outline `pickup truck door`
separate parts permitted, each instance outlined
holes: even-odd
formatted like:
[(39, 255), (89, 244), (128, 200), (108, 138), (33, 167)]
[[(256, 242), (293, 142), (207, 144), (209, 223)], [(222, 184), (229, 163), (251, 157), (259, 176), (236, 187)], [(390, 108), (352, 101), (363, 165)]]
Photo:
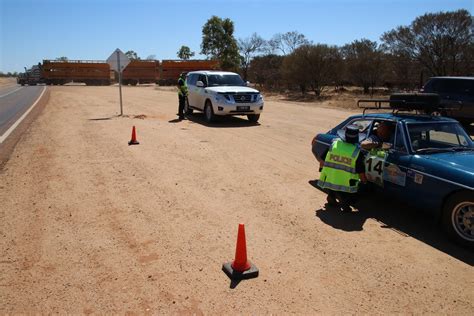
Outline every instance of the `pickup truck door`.
[(204, 110), (204, 104), (206, 96), (205, 89), (207, 86), (207, 77), (204, 75), (199, 75), (197, 81), (199, 81), (203, 82), (204, 86), (202, 87), (198, 87), (196, 84), (195, 103), (195, 107), (200, 108), (198, 109)]
[(197, 76), (199, 75), (195, 74), (191, 74), (187, 79), (188, 95), (188, 104), (191, 106), (195, 106), (195, 93), (194, 93), (196, 86)]

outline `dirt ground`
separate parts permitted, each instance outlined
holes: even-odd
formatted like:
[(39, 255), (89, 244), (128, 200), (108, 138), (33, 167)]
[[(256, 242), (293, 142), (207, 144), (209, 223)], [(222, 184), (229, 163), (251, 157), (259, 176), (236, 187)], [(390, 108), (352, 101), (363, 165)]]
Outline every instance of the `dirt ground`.
[(0, 77), (0, 87), (3, 86), (9, 86), (14, 85), (16, 84), (16, 80), (15, 78), (7, 77)]
[[(278, 314), (407, 313), (472, 315), (474, 308), (474, 285), (473, 254), (447, 241), (428, 216), (406, 206), (379, 198), (362, 204), (358, 212), (344, 214), (324, 209), (325, 196), (307, 183), (319, 176), (310, 144), (315, 132), (324, 132), (351, 113), (343, 110), (300, 103), (267, 101), (259, 125), (253, 125), (240, 118), (226, 119), (210, 126), (204, 123), (200, 113), (183, 122), (175, 122), (177, 97), (174, 91), (152, 87), (127, 87), (123, 89), (124, 117), (119, 117), (118, 87), (63, 86), (51, 88), (49, 103), (24, 135), (0, 174), (0, 313), (114, 313), (121, 312), (167, 314)], [(222, 264), (234, 258), (238, 223), (245, 223), (249, 259), (261, 270), (259, 278), (232, 284), (221, 270)], [(127, 146), (133, 125), (137, 127), (138, 146)]]

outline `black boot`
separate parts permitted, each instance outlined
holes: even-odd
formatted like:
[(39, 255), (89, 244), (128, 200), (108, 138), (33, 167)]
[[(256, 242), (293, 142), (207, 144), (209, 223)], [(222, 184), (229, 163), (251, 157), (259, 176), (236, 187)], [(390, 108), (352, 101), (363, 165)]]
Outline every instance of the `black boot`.
[(342, 207), (342, 212), (347, 213), (352, 213), (352, 209), (350, 205), (345, 205), (343, 206)]
[(337, 199), (333, 196), (329, 194), (327, 196), (327, 204), (333, 206), (338, 206), (338, 204)]

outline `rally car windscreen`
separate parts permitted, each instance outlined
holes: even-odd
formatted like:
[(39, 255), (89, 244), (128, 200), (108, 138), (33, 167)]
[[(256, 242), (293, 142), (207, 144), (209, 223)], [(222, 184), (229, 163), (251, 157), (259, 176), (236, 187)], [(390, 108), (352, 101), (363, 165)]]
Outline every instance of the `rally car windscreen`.
[(245, 86), (245, 82), (242, 80), (240, 76), (236, 75), (209, 75), (208, 78), (209, 86)]
[(472, 149), (473, 147), (472, 141), (459, 124), (453, 123), (439, 122), (441, 123), (423, 123), (417, 124), (415, 123), (407, 124), (410, 141), (413, 150), (418, 153), (424, 152), (449, 150), (456, 149)]

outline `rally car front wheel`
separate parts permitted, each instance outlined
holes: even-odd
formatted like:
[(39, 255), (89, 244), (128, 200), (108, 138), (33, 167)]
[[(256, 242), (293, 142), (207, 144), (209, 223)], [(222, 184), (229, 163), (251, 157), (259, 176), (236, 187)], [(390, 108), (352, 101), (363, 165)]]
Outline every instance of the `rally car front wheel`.
[(474, 197), (472, 192), (459, 192), (449, 197), (444, 206), (443, 213), (443, 227), (448, 234), (460, 243), (474, 248)]

